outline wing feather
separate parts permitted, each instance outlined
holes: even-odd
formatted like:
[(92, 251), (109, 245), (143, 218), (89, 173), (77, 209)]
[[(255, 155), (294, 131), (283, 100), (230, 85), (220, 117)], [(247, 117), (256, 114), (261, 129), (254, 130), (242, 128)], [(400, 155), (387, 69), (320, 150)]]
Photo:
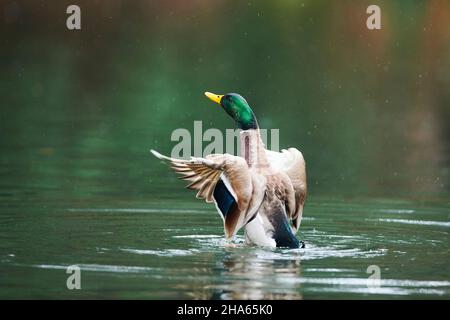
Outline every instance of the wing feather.
[(268, 150), (266, 150), (266, 154), (272, 167), (287, 174), (291, 181), (295, 194), (295, 207), (290, 217), (292, 221), (294, 232), (296, 232), (300, 225), (307, 193), (306, 168), (305, 161), (301, 152), (295, 148), (290, 148), (286, 150), (284, 148), (281, 153)]
[[(243, 158), (227, 154), (219, 155), (209, 155), (204, 158), (192, 158), (188, 160), (175, 159), (164, 156), (153, 150), (151, 151), (156, 157), (167, 162), (173, 170), (182, 176), (179, 178), (190, 182), (186, 187), (198, 191), (196, 197), (207, 202), (216, 202), (223, 198), (223, 201), (231, 201), (236, 203), (226, 206), (226, 212), (220, 212), (224, 220), (224, 227), (227, 238), (234, 236), (240, 228), (246, 224), (262, 202), (263, 196), (264, 185), (258, 185), (257, 197), (253, 197), (253, 182), (256, 178), (252, 176), (252, 174), (246, 162)], [(217, 185), (219, 181), (223, 182), (217, 192), (221, 192), (221, 195), (216, 194), (217, 200), (214, 194)], [(230, 198), (229, 193), (233, 194), (233, 199)]]

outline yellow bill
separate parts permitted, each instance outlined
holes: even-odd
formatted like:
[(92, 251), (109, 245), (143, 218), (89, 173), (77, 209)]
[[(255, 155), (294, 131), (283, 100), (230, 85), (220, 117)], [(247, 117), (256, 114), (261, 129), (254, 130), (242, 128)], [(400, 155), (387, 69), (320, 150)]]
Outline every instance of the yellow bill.
[(221, 99), (223, 96), (224, 95), (219, 95), (208, 92), (205, 92), (205, 96), (209, 98), (211, 100), (219, 104), (220, 104)]

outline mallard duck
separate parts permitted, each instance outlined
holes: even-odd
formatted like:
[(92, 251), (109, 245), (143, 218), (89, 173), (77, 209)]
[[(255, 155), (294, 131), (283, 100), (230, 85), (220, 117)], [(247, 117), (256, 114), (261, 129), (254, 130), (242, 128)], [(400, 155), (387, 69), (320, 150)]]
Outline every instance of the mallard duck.
[(222, 107), (235, 121), (240, 131), (241, 148), (240, 152), (241, 156), (236, 156), (229, 154), (212, 154), (205, 157), (193, 157), (189, 160), (175, 159), (164, 156), (154, 150), (150, 151), (158, 158), (167, 162), (175, 172), (181, 174), (181, 178), (190, 182), (187, 188), (197, 190), (196, 198), (203, 199), (209, 203), (214, 203), (223, 221), (226, 239), (232, 239), (241, 228), (245, 227), (245, 238), (247, 244), (260, 246), (297, 248), (304, 243), (298, 240), (295, 235), (300, 225), (307, 192), (305, 162), (302, 153), (293, 147), (281, 152), (276, 152), (265, 149), (260, 134), (258, 123), (254, 113), (245, 99), (238, 94), (232, 93), (221, 95), (205, 92), (208, 98)]

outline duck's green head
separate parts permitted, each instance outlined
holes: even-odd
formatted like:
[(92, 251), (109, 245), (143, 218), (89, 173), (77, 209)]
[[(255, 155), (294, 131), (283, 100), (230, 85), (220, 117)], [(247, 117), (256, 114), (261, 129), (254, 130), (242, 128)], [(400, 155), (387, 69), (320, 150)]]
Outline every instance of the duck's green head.
[(205, 95), (211, 100), (217, 103), (222, 106), (227, 113), (236, 121), (238, 127), (243, 130), (256, 129), (258, 128), (257, 120), (252, 110), (244, 98), (238, 94), (234, 93), (230, 93), (223, 95), (219, 95), (208, 92), (205, 92)]

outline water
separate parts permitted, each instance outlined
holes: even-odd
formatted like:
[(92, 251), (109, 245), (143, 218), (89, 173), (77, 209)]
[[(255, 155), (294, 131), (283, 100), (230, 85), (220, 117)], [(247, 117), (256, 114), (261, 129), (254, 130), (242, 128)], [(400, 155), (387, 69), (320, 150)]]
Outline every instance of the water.
[[(450, 298), (450, 256), (449, 252), (450, 196), (449, 122), (450, 81), (449, 12), (445, 1), (382, 2), (383, 30), (368, 31), (365, 24), (366, 4), (358, 2), (323, 1), (193, 2), (134, 1), (129, 3), (110, 1), (82, 3), (82, 31), (72, 32), (65, 29), (65, 5), (61, 2), (6, 1), (0, 5), (0, 232), (0, 298), (26, 298), (223, 299), (246, 298), (315, 299)], [(251, 103), (262, 129), (279, 129), (281, 149), (292, 146), (301, 149), (307, 162), (308, 198), (298, 238), (306, 242), (306, 249), (291, 250), (245, 247), (241, 233), (233, 244), (224, 241), (222, 223), (213, 206), (201, 202), (162, 164), (149, 153), (150, 148), (169, 155), (176, 142), (170, 139), (174, 130), (185, 127), (192, 135), (194, 121), (202, 121), (203, 132), (212, 127), (224, 131), (235, 126), (226, 114), (202, 95), (205, 90), (217, 93), (239, 92)], [(77, 264), (81, 269), (81, 290), (66, 289), (66, 267)], [(379, 288), (366, 280), (377, 265), (380, 269)]]
[[(73, 203), (69, 206), (53, 203), (44, 209), (34, 208), (22, 203), (2, 210), (0, 231), (1, 237), (1, 298), (58, 298), (217, 299), (245, 299), (398, 298), (450, 298), (450, 284), (448, 274), (449, 242), (448, 203), (437, 201), (424, 204), (409, 200), (369, 199), (337, 199), (314, 197), (309, 202), (299, 235), (306, 243), (306, 249), (264, 249), (244, 246), (242, 234), (231, 244), (224, 240), (220, 218), (212, 207), (193, 200), (185, 202), (171, 201), (170, 206), (160, 201), (123, 201), (119, 207), (103, 207), (96, 203)], [(81, 290), (67, 290), (66, 285), (68, 265), (78, 265), (81, 269)], [(381, 274), (380, 287), (373, 287), (368, 280), (367, 268), (372, 265), (379, 266)]]

